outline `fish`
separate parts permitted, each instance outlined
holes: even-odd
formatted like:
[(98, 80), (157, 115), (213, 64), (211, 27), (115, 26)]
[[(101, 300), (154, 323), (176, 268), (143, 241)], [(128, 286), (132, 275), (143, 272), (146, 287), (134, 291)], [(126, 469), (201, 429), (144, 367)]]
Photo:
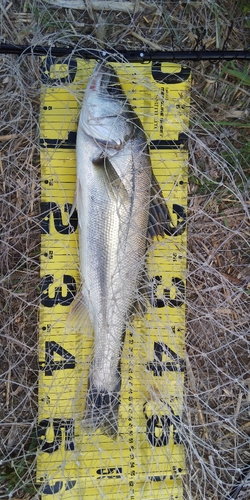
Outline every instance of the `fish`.
[[(82, 329), (88, 324), (94, 335), (93, 350), (93, 359), (89, 371), (86, 404), (83, 420), (83, 428), (94, 431), (98, 430), (116, 439), (118, 432), (118, 414), (120, 402), (121, 380), (121, 359), (127, 323), (131, 316), (146, 265), (146, 251), (148, 243), (148, 236), (163, 235), (169, 222), (169, 215), (165, 205), (159, 185), (153, 174), (147, 140), (141, 121), (131, 106), (123, 90), (116, 72), (110, 64), (98, 62), (89, 80), (84, 96), (79, 118), (76, 143), (77, 173), (75, 204), (78, 214), (81, 289), (73, 308)], [(166, 226), (161, 225), (164, 219)]]

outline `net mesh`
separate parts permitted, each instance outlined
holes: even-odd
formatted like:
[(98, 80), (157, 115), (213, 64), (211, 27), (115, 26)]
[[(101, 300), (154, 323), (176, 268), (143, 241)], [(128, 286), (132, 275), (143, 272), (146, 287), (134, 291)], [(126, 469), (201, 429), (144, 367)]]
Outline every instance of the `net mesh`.
[[(189, 137), (189, 185), (185, 361), (185, 381), (179, 390), (184, 393), (182, 421), (179, 428), (186, 455), (186, 473), (183, 477), (185, 499), (247, 499), (249, 494), (249, 418), (250, 414), (249, 377), (249, 169), (250, 151), (249, 128), (249, 62), (191, 62), (192, 75), (190, 125), (186, 132)], [(39, 495), (35, 472), (36, 463), (38, 399), (37, 394), (38, 366), (37, 362), (40, 291), (41, 220), (40, 215), (41, 184), (38, 138), (41, 83), (40, 58), (32, 56), (15, 56), (2, 54), (0, 58), (1, 126), (0, 138), (1, 214), (1, 278), (0, 311), (1, 379), (0, 385), (1, 471), (0, 498), (33, 498)], [(245, 49), (249, 43), (250, 8), (247, 1), (217, 3), (213, 1), (201, 2), (130, 1), (118, 7), (118, 2), (77, 2), (13, 1), (3, 0), (1, 6), (1, 41), (7, 43), (82, 48), (162, 50), (199, 49)], [(114, 459), (119, 467), (120, 443)], [(83, 96), (80, 90), (76, 95), (79, 104)], [(125, 347), (124, 358), (129, 359), (129, 350)], [(166, 493), (158, 491), (158, 498), (165, 498)], [(161, 326), (159, 321), (158, 337), (161, 342)], [(145, 352), (148, 345), (140, 340)], [(94, 445), (98, 451), (98, 434)], [(76, 412), (79, 408), (80, 387)], [(144, 396), (152, 394), (144, 390)]]

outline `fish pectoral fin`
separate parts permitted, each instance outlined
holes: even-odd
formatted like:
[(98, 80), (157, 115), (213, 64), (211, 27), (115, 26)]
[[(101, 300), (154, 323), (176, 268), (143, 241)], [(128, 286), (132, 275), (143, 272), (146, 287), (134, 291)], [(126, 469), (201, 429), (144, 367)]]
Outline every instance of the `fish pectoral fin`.
[(180, 228), (178, 223), (175, 227), (174, 225), (167, 205), (161, 189), (157, 180), (153, 173), (151, 183), (151, 192), (149, 212), (148, 235), (149, 239), (160, 236), (164, 238), (165, 234), (169, 235), (178, 234), (178, 231)]
[(112, 157), (112, 159), (111, 159), (103, 154), (100, 155), (92, 160), (94, 166), (99, 168), (103, 168), (105, 172), (108, 182), (110, 185), (117, 188), (117, 187), (121, 188), (122, 185), (128, 192), (128, 187), (130, 187), (131, 186), (126, 186), (126, 180), (124, 175), (122, 176), (120, 171)]
[(101, 154), (95, 158), (93, 158), (92, 162), (95, 167), (105, 168), (105, 164), (107, 160), (107, 159), (104, 154)]
[(76, 296), (71, 306), (68, 316), (66, 320), (66, 327), (72, 330), (78, 331), (80, 330), (86, 335), (92, 335), (93, 331), (93, 326), (89, 315), (88, 308), (81, 290)]
[(120, 179), (110, 160), (107, 156), (106, 156), (102, 154), (96, 158), (92, 160), (95, 167), (103, 168), (108, 178), (109, 182), (113, 183), (116, 181), (120, 181)]

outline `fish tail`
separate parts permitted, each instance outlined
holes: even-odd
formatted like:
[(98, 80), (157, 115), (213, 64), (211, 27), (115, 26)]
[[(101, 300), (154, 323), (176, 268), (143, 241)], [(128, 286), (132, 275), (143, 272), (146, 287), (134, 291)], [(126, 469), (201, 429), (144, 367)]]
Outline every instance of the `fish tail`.
[(89, 387), (86, 400), (86, 408), (82, 424), (84, 429), (95, 431), (98, 429), (103, 433), (115, 439), (118, 433), (118, 413), (120, 402), (120, 381), (115, 390), (111, 392), (105, 389), (100, 389), (93, 385), (89, 384)]

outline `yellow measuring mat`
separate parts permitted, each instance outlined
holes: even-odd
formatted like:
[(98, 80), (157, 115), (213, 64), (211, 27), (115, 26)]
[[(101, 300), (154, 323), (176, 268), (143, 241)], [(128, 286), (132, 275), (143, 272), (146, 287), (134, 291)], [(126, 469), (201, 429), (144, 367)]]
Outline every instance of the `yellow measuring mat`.
[(39, 348), (39, 382), (37, 482), (43, 499), (106, 500), (183, 500), (182, 477), (185, 472), (185, 457), (181, 431), (184, 381), (186, 240), (187, 174), (187, 132), (189, 120), (189, 108), (190, 70), (174, 64), (164, 63), (112, 64), (118, 75), (124, 91), (141, 122), (148, 138), (152, 166), (165, 198), (170, 214), (166, 236), (155, 238), (149, 248), (147, 263), (150, 290), (145, 313), (138, 313), (128, 324), (121, 361), (122, 386), (118, 425), (119, 431), (116, 440), (97, 431), (91, 433), (83, 430), (81, 424), (85, 408), (88, 376), (93, 351), (93, 333), (75, 331), (66, 324), (71, 305), (80, 286), (78, 247), (78, 224), (76, 211), (72, 212), (76, 179), (76, 135), (79, 113), (85, 88), (96, 62), (72, 58), (62, 60), (46, 57), (42, 62), (40, 137), (41, 150), (41, 294)]

